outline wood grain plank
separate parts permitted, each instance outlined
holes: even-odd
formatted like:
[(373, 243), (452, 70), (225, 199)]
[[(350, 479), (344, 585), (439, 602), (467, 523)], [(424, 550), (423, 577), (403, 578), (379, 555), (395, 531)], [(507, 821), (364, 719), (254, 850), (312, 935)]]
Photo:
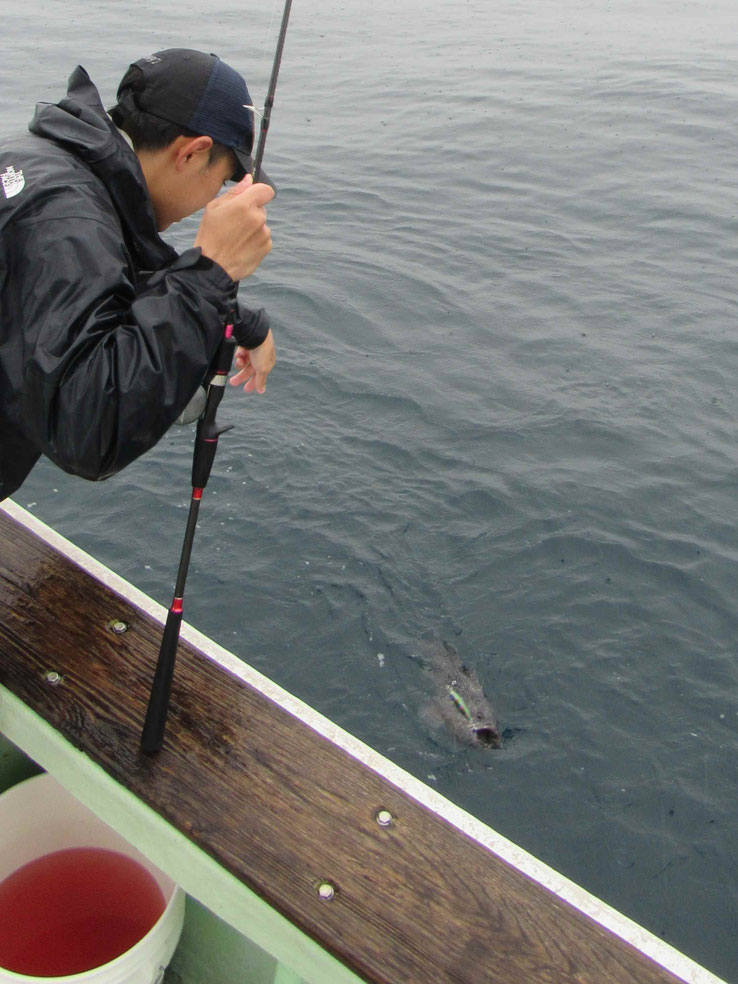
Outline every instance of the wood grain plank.
[[(185, 641), (180, 646), (165, 746), (156, 758), (140, 754), (139, 739), (162, 626), (0, 511), (0, 681), (114, 777), (367, 981), (383, 984), (449, 982), (456, 984), (672, 984), (679, 980), (326, 740), (253, 687), (226, 672)], [(337, 887), (333, 901), (320, 901), (316, 888), (324, 879)], [(375, 822), (378, 809), (388, 809), (395, 819), (387, 829)], [(127, 633), (116, 636), (109, 624), (117, 618), (130, 624)], [(52, 687), (45, 677), (50, 669), (62, 674), (63, 683)]]

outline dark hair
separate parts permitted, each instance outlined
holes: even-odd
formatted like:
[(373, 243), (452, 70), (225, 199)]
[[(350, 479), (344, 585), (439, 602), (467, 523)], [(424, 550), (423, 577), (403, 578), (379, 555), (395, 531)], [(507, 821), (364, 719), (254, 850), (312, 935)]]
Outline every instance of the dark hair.
[[(114, 123), (129, 136), (136, 151), (156, 151), (164, 149), (180, 136), (197, 138), (200, 134), (135, 108), (125, 118), (119, 108), (115, 107), (109, 112)], [(231, 148), (214, 141), (209, 151), (208, 167), (212, 165), (231, 152)]]

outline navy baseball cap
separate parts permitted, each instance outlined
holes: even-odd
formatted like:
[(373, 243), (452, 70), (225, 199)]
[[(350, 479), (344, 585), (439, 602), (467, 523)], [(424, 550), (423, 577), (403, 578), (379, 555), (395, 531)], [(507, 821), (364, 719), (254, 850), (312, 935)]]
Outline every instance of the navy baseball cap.
[[(247, 86), (242, 76), (215, 55), (189, 49), (174, 48), (157, 52), (130, 65), (120, 84), (117, 94), (118, 104), (110, 111), (115, 123), (122, 122), (134, 108), (199, 135), (205, 135), (233, 150), (237, 159), (236, 182), (252, 171), (253, 165), (251, 154), (253, 148), (255, 115)], [(262, 169), (259, 180), (274, 187)]]

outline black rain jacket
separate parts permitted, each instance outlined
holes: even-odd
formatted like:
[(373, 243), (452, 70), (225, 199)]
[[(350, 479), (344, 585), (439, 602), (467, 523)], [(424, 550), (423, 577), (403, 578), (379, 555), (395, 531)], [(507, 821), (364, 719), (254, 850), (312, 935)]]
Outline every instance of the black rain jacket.
[[(28, 134), (0, 142), (0, 501), (18, 488), (42, 453), (68, 472), (93, 480), (108, 478), (153, 446), (174, 422), (202, 382), (220, 340), (236, 286), (221, 267), (193, 248), (179, 255), (159, 237), (139, 160), (109, 118), (87, 73), (79, 66), (70, 78), (68, 96), (57, 105), (39, 103)], [(237, 341), (251, 349), (265, 339), (269, 323), (263, 312), (247, 312)]]

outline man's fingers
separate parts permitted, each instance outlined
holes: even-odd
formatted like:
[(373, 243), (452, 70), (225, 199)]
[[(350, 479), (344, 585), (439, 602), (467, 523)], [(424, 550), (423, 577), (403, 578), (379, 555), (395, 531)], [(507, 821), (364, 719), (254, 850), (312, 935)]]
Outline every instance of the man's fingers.
[(255, 349), (249, 350), (239, 347), (236, 352), (235, 360), (239, 370), (229, 381), (232, 386), (243, 385), (244, 392), (249, 393), (255, 391), (261, 395), (265, 392), (268, 376), (275, 364), (276, 359), (272, 334), (270, 329), (265, 340)]
[(247, 174), (243, 179), (233, 186), (227, 189), (219, 198), (232, 198), (240, 195), (253, 185), (253, 178), (251, 174)]
[(248, 366), (229, 379), (230, 386), (238, 386), (242, 384), (244, 392), (249, 393), (255, 390), (260, 394), (264, 393), (266, 388), (268, 372), (255, 372), (251, 366)]
[(274, 198), (275, 192), (273, 188), (267, 184), (261, 183), (254, 184), (252, 174), (247, 174), (243, 179), (220, 194), (215, 201), (222, 202), (239, 196), (250, 190), (250, 201), (259, 206), (263, 206)]
[(255, 378), (255, 372), (251, 365), (247, 364), (240, 371), (230, 378), (229, 383), (233, 386), (238, 386), (244, 384), (244, 392), (250, 392), (253, 388), (252, 384)]
[(264, 206), (274, 198), (275, 192), (271, 186), (263, 183), (258, 183), (244, 189), (244, 191), (248, 191), (250, 201), (259, 206)]
[(230, 378), (229, 383), (233, 386), (237, 386), (245, 382), (253, 375), (253, 371), (250, 365), (247, 365), (236, 374)]

